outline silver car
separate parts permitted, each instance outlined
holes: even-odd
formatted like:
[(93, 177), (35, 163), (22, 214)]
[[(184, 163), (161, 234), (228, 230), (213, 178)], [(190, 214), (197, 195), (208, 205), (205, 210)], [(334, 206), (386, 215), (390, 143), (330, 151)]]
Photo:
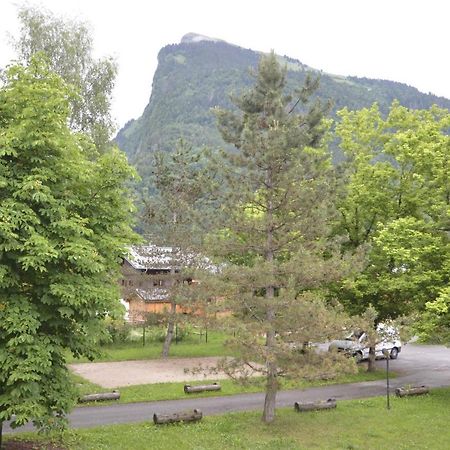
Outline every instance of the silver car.
[[(344, 352), (356, 358), (357, 361), (361, 361), (369, 358), (369, 349), (367, 336), (366, 332), (360, 332), (353, 332), (344, 339), (342, 340), (334, 340), (329, 345), (329, 351), (335, 351)], [(401, 352), (402, 344), (398, 337), (398, 333), (393, 329), (387, 329), (382, 327), (378, 327), (380, 339), (375, 348), (375, 357), (384, 357), (383, 350), (387, 350), (389, 353), (390, 359), (397, 359), (399, 353)]]

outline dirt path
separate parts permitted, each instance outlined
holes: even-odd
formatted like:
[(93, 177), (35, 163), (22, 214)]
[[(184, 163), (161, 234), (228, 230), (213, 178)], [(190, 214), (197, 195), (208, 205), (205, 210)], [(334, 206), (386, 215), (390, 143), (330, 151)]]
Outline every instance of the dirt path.
[(207, 371), (202, 373), (196, 374), (189, 373), (188, 371), (200, 366), (203, 368), (214, 367), (219, 358), (217, 357), (205, 357), (201, 358), (170, 358), (166, 360), (143, 360), (116, 362), (83, 363), (73, 364), (69, 366), (72, 371), (86, 379), (105, 388), (111, 388), (143, 384), (147, 384), (169, 382), (186, 382), (207, 379), (222, 379), (227, 377), (224, 373), (211, 374)]

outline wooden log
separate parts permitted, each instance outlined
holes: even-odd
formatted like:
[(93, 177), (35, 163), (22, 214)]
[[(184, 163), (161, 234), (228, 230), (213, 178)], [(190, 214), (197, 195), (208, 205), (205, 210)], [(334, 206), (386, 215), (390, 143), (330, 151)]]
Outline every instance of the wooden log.
[(208, 391), (217, 391), (221, 390), (221, 386), (217, 383), (212, 383), (214, 384), (204, 385), (198, 385), (194, 386), (188, 385), (189, 384), (184, 385), (184, 391), (186, 394), (191, 393), (201, 392)]
[(164, 424), (180, 422), (188, 422), (199, 421), (202, 417), (202, 412), (197, 409), (192, 410), (184, 411), (170, 414), (163, 414), (155, 413), (153, 416), (153, 420), (154, 424)]
[(329, 399), (325, 401), (310, 402), (302, 403), (296, 402), (294, 403), (294, 407), (297, 412), (302, 412), (327, 409), (332, 409), (337, 407), (336, 399), (332, 398)]
[(111, 391), (113, 392), (98, 393), (85, 395), (79, 398), (78, 402), (82, 403), (86, 402), (97, 401), (118, 400), (120, 397), (120, 393), (117, 391)]
[(403, 386), (399, 388), (398, 387), (395, 391), (396, 396), (400, 397), (417, 395), (421, 395), (425, 394), (429, 392), (429, 387), (424, 385), (420, 386)]

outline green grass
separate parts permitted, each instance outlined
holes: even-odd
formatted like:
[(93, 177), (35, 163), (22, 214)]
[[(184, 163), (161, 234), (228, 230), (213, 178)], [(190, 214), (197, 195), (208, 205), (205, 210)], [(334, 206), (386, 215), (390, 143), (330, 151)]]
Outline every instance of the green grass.
[[(185, 394), (183, 390), (184, 383), (180, 382), (149, 384), (131, 386), (118, 388), (121, 395), (120, 400), (116, 401), (98, 402), (99, 403), (91, 402), (84, 405), (101, 405), (117, 403), (126, 403), (152, 401), (181, 399), (191, 397), (209, 397), (233, 395), (243, 393), (251, 393), (264, 391), (264, 386), (263, 379), (256, 379), (245, 385), (238, 384), (229, 379), (218, 380), (211, 379), (200, 382), (194, 382), (191, 384), (201, 384), (217, 382), (221, 385), (221, 391), (214, 391), (191, 394)], [(371, 373), (367, 373), (365, 367), (360, 367), (358, 374), (342, 376), (336, 379), (332, 380), (298, 381), (288, 381), (283, 384), (282, 389), (302, 389), (333, 384), (353, 383), (358, 382), (379, 380), (385, 377), (384, 371), (378, 371)], [(95, 384), (91, 383), (80, 376), (73, 374), (73, 379), (77, 386), (81, 395), (92, 393), (111, 391)], [(393, 378), (396, 375), (391, 372)]]
[[(219, 356), (227, 356), (230, 354), (224, 346), (226, 335), (218, 332), (208, 332), (208, 343), (205, 343), (205, 337), (192, 334), (186, 337), (177, 344), (174, 340), (171, 346), (170, 351), (170, 357), (196, 357)], [(103, 361), (118, 361), (155, 359), (160, 358), (162, 349), (162, 342), (147, 341), (144, 347), (141, 341), (123, 343), (106, 345), (100, 347), (101, 356), (95, 360), (96, 362)], [(68, 363), (86, 362), (88, 359), (75, 359), (72, 357), (68, 357)]]
[[(181, 342), (172, 344), (170, 353), (172, 357), (184, 357), (223, 356), (227, 355), (224, 345), (226, 335), (218, 332), (208, 332), (208, 343), (204, 342), (206, 337), (193, 334), (186, 337)], [(148, 384), (118, 388), (121, 395), (119, 403), (124, 403), (178, 399), (187, 397), (183, 390), (184, 382)], [(95, 361), (118, 361), (155, 359), (160, 358), (162, 343), (148, 342), (146, 346), (142, 346), (142, 342), (128, 342), (121, 344), (115, 344), (101, 347), (102, 357)], [(359, 374), (347, 375), (334, 380), (320, 380), (312, 382), (286, 382), (281, 389), (298, 389), (329, 384), (346, 383), (377, 380), (385, 377), (383, 370), (368, 374), (365, 370), (365, 366), (360, 366)], [(262, 392), (264, 389), (262, 381), (254, 380), (246, 386), (237, 384), (230, 380), (221, 380), (209, 379), (197, 384), (219, 382), (223, 388), (219, 391), (190, 394), (199, 397), (223, 396), (244, 393)], [(85, 394), (112, 391), (92, 383), (78, 375), (73, 374), (73, 380), (77, 385), (80, 396)], [(97, 403), (101, 405), (118, 402), (116, 401)]]
[[(450, 441), (450, 388), (433, 390), (431, 394), (424, 396), (399, 399), (393, 397), (391, 410), (386, 410), (384, 397), (368, 399), (338, 402), (338, 409), (305, 413), (297, 413), (291, 408), (278, 410), (276, 422), (268, 426), (260, 421), (261, 412), (236, 413), (204, 418), (201, 422), (190, 424), (180, 424), (156, 426), (149, 421), (140, 424), (107, 426), (80, 430), (71, 430), (63, 435), (63, 443), (67, 449), (75, 450), (162, 450), (166, 449), (189, 450), (223, 450), (244, 449), (267, 450), (315, 449), (336, 450), (378, 450), (391, 449), (406, 450), (417, 449), (448, 450)], [(38, 439), (35, 434), (23, 434), (24, 439)]]

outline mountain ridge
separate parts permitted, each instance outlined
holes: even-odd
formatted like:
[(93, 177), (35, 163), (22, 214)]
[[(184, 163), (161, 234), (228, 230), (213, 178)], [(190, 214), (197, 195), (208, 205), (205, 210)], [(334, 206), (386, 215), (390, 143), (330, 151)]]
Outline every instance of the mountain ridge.
[[(154, 75), (151, 94), (148, 104), (139, 118), (128, 121), (117, 135), (116, 140), (120, 148), (126, 152), (131, 162), (137, 166), (143, 176), (148, 169), (151, 154), (156, 150), (170, 150), (180, 138), (184, 138), (195, 147), (208, 146), (216, 148), (224, 145), (215, 126), (215, 119), (210, 110), (215, 107), (234, 108), (229, 94), (240, 94), (252, 84), (249, 68), (255, 70), (262, 53), (231, 44), (223, 40), (193, 33), (186, 33), (178, 44), (170, 44), (162, 48), (158, 55), (158, 65)], [(316, 95), (323, 101), (334, 100), (333, 113), (346, 106), (350, 109), (358, 109), (371, 106), (375, 101), (379, 104), (381, 111), (385, 113), (395, 98), (403, 105), (410, 108), (429, 108), (433, 103), (450, 110), (450, 100), (430, 94), (421, 93), (418, 89), (400, 82), (359, 77), (331, 74), (310, 67), (296, 59), (285, 55), (278, 57), (281, 63), (286, 65), (289, 91), (302, 85), (307, 73), (311, 72), (320, 75), (320, 87)]]

